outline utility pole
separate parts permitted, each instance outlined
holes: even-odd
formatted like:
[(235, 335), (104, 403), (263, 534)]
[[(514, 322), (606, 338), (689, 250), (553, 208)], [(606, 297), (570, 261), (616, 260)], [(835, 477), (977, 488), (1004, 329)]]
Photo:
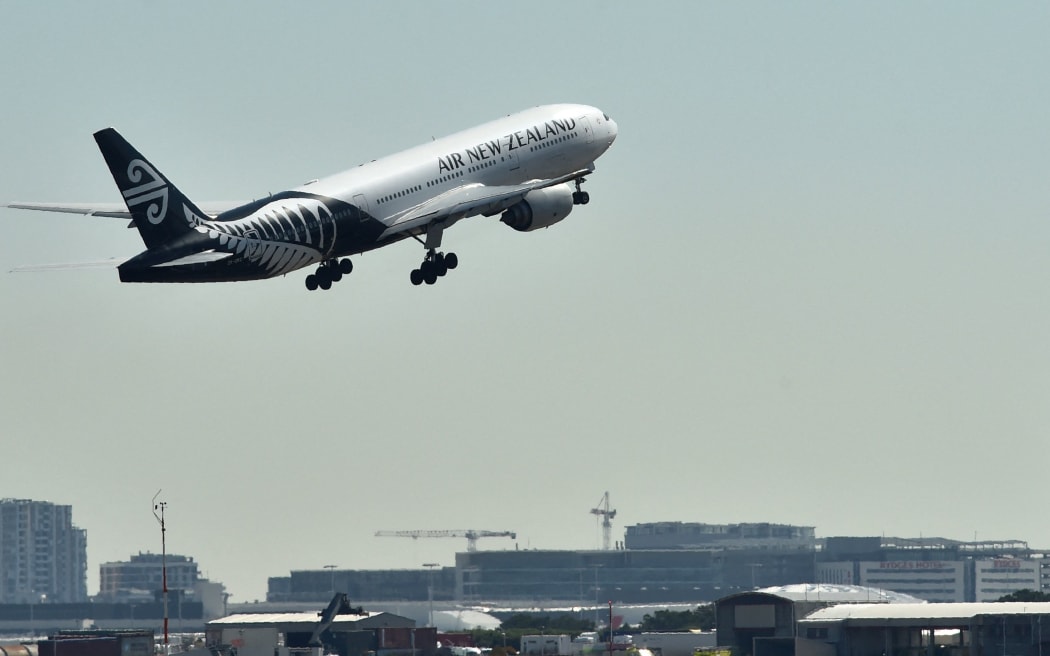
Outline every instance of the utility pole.
[(158, 491), (153, 498), (153, 513), (160, 525), (162, 537), (162, 579), (163, 611), (164, 617), (163, 621), (164, 643), (166, 647), (169, 645), (169, 639), (168, 626), (169, 622), (168, 605), (168, 593), (166, 571), (166, 529), (164, 516), (166, 505), (165, 501), (157, 502), (157, 498), (160, 494), (161, 490)]

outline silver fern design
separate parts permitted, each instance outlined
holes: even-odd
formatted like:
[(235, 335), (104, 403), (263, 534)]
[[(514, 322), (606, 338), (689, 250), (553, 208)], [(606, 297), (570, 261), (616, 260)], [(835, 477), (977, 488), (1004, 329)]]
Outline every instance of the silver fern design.
[(216, 241), (218, 250), (236, 254), (264, 268), (269, 275), (281, 275), (310, 263), (323, 260), (333, 247), (337, 236), (337, 225), (334, 212), (320, 200), (312, 198), (287, 198), (267, 204), (247, 217), (229, 221), (212, 221), (198, 216), (189, 208), (184, 206), (186, 221), (198, 232)]

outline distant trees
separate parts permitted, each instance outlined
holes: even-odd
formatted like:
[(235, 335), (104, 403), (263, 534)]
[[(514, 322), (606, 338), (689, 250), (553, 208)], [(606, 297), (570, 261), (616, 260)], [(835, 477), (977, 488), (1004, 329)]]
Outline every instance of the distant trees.
[[(593, 621), (570, 614), (517, 613), (504, 620), (499, 629), (493, 630), (476, 629), (470, 632), (477, 646), (493, 648), (495, 656), (514, 653), (519, 649), (522, 635), (545, 634), (566, 634), (574, 636), (584, 632), (597, 630)], [(668, 631), (711, 630), (715, 628), (715, 604), (704, 604), (695, 609), (681, 611), (659, 610), (651, 614), (645, 614), (640, 625), (624, 625), (616, 628), (615, 634), (646, 631)], [(609, 640), (608, 627), (599, 630), (599, 642)]]
[(1050, 601), (1050, 594), (1028, 589), (1022, 589), (1001, 597), (996, 601), (1005, 602), (1041, 602)]
[(716, 626), (714, 604), (699, 605), (695, 610), (676, 611), (666, 610), (659, 610), (652, 614), (645, 614), (639, 627), (641, 631), (675, 631), (698, 630), (712, 630)]
[(509, 632), (518, 629), (526, 630), (531, 633), (577, 634), (581, 632), (594, 630), (593, 621), (579, 618), (567, 614), (549, 615), (543, 615), (532, 613), (517, 613), (503, 621), (501, 625), (502, 629)]

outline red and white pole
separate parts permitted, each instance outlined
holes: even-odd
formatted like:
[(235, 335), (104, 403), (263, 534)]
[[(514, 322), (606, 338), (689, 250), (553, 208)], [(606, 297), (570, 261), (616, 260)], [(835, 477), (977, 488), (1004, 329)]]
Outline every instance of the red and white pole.
[(164, 644), (166, 647), (169, 643), (169, 637), (168, 628), (169, 624), (168, 603), (168, 593), (166, 571), (166, 529), (164, 515), (166, 506), (166, 502), (156, 502), (157, 496), (161, 495), (159, 490), (153, 499), (154, 503), (153, 507), (155, 516), (160, 524), (162, 536), (162, 584), (163, 606), (163, 622)]

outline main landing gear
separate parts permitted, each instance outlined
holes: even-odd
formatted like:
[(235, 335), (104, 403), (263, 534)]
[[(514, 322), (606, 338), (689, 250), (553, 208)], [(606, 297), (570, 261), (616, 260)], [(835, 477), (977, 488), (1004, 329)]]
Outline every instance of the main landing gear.
[(333, 283), (341, 280), (343, 276), (352, 272), (353, 268), (353, 264), (349, 258), (340, 259), (332, 259), (322, 262), (318, 267), (315, 273), (307, 276), (305, 280), (305, 284), (308, 290), (312, 291), (318, 289), (326, 290), (330, 289)]
[(423, 283), (430, 285), (434, 284), (438, 278), (444, 276), (450, 270), (455, 269), (458, 265), (458, 256), (454, 253), (440, 253), (431, 248), (419, 268), (411, 271), (410, 278), (413, 285), (419, 285)]
[(589, 203), (589, 193), (581, 190), (581, 186), (585, 179), (583, 178), (579, 178), (575, 180), (576, 191), (574, 191), (572, 195), (573, 205), (585, 205)]

